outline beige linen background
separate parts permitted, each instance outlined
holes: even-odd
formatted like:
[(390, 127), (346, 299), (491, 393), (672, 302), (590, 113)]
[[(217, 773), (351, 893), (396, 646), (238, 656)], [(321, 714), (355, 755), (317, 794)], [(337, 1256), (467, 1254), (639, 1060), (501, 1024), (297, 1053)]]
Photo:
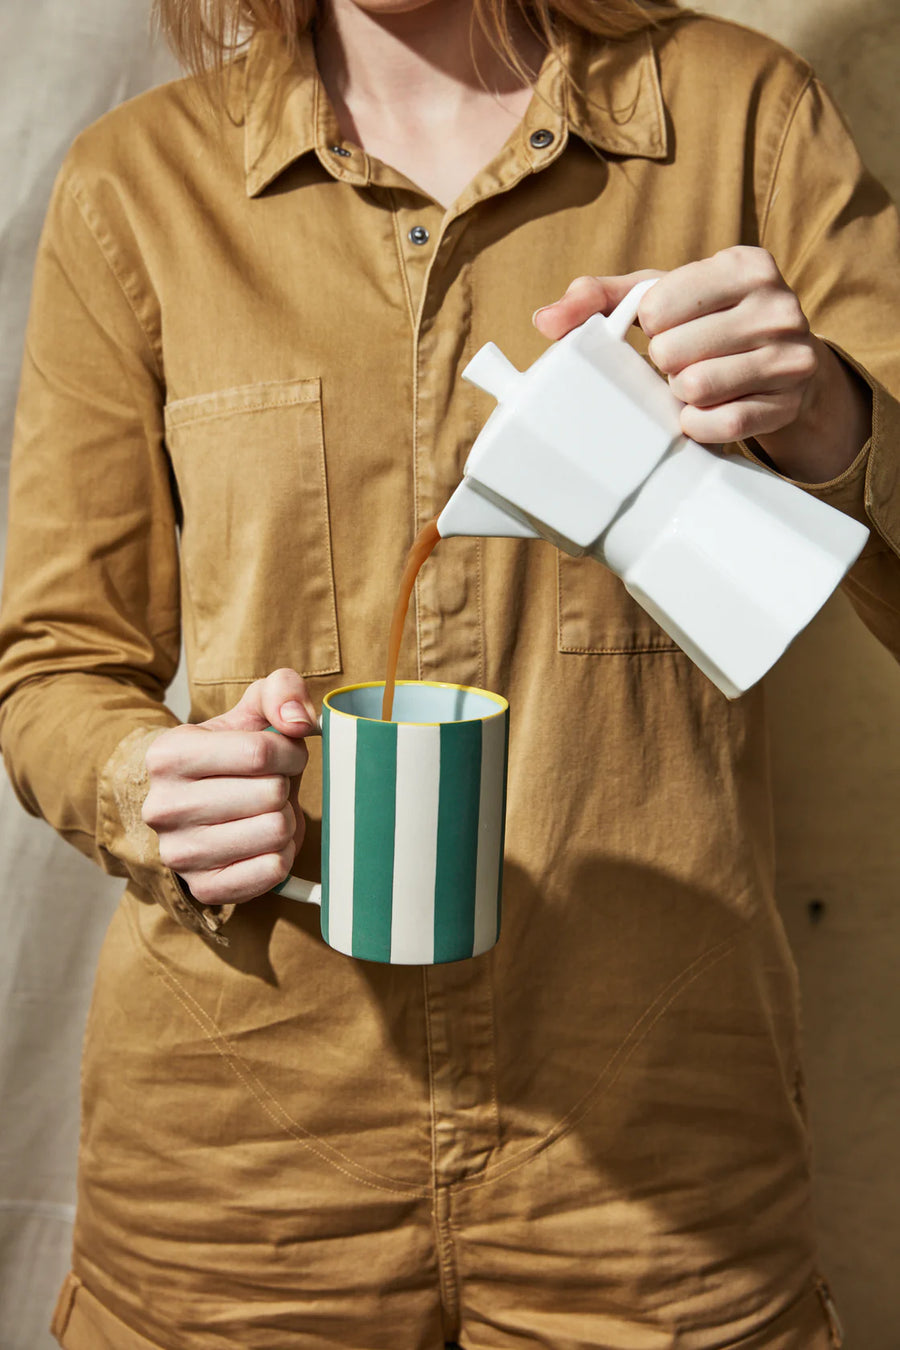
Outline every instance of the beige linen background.
[[(817, 1188), (823, 1256), (847, 1325), (849, 1350), (898, 1350), (900, 1309), (894, 1269), (900, 1244), (899, 1052), (900, 852), (900, 673), (838, 597), (769, 677), (780, 860), (779, 897), (804, 987), (809, 1088), (817, 1146)], [(97, 950), (119, 889), (21, 811), (0, 773), (0, 1225), (0, 1350), (43, 1350), (53, 1344), (46, 1329), (52, 1302), (68, 1261), (77, 1135), (79, 1045)], [(5, 471), (33, 254), (49, 189), (61, 156), (79, 128), (122, 99), (174, 72), (170, 60), (146, 40), (148, 0), (30, 0), (26, 6), (0, 0), (0, 453)], [(900, 10), (889, 0), (708, 0), (699, 7), (764, 29), (810, 58), (842, 103), (870, 165), (900, 199), (900, 94), (895, 73), (900, 51)]]

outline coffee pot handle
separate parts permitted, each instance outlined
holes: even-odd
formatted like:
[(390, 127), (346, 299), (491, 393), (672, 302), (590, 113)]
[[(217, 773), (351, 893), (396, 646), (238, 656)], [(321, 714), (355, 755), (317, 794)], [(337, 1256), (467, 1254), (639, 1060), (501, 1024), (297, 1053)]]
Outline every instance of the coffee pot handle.
[(624, 340), (628, 331), (636, 319), (640, 303), (643, 297), (656, 283), (659, 278), (651, 278), (635, 285), (614, 310), (604, 321), (608, 332), (617, 339)]

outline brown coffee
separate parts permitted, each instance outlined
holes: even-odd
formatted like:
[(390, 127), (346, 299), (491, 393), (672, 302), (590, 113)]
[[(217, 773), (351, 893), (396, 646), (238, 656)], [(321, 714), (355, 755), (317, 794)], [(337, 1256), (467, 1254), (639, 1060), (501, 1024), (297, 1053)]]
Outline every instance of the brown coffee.
[(417, 576), (423, 564), (433, 551), (441, 537), (437, 527), (437, 516), (419, 530), (408, 553), (392, 618), (389, 637), (387, 667), (382, 709), (382, 720), (391, 720), (392, 716), (396, 673), (403, 631), (410, 600)]

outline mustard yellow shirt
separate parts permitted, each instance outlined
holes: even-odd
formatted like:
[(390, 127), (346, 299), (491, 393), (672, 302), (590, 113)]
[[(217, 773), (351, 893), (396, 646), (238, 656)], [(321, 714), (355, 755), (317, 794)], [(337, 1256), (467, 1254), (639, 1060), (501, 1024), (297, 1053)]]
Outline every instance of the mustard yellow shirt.
[[(129, 884), (104, 949), (85, 1057), (86, 1152), (75, 1259), (110, 1308), (166, 1345), (168, 1308), (208, 1296), (194, 1248), (152, 1312), (118, 1242), (126, 1199), (106, 1182), (152, 1151), (158, 1191), (202, 1230), (212, 1202), (186, 1188), (171, 1155), (188, 1148), (223, 1194), (243, 1183), (232, 1149), (215, 1150), (204, 1110), (190, 1108), (170, 1066), (190, 1062), (195, 1102), (212, 1100), (223, 1140), (273, 1130), (271, 1165), (300, 1139), (326, 1141), (316, 1160), (398, 1194), (473, 1202), (553, 1153), (592, 1201), (588, 1242), (623, 1306), (737, 1333), (786, 1306), (814, 1270), (793, 966), (775, 908), (763, 689), (728, 703), (597, 562), (567, 558), (542, 541), (444, 540), (421, 574), (399, 674), (486, 686), (509, 697), (512, 722), (503, 935), (495, 953), (457, 967), (387, 970), (342, 958), (320, 942), (315, 913), (270, 895), (232, 909), (201, 908), (182, 892), (140, 819), (146, 744), (175, 719), (163, 702), (185, 640), (194, 721), (230, 708), (251, 680), (288, 665), (306, 676), (316, 701), (331, 687), (382, 677), (387, 625), (403, 558), (417, 528), (445, 504), (492, 401), (459, 378), (470, 356), (491, 339), (522, 369), (546, 346), (529, 317), (580, 275), (675, 267), (740, 242), (769, 248), (816, 331), (861, 371), (874, 392), (872, 438), (843, 476), (809, 490), (870, 524), (872, 538), (846, 586), (867, 625), (900, 656), (900, 231), (886, 193), (865, 171), (840, 116), (806, 65), (766, 39), (712, 19), (689, 19), (620, 44), (571, 43), (576, 94), (549, 57), (525, 119), (449, 210), (341, 136), (307, 44), (288, 70), (277, 37), (261, 35), (233, 68), (224, 108), (204, 99), (195, 78), (168, 84), (114, 110), (76, 140), (58, 179), (39, 252), (15, 437), (0, 668), (0, 734), (7, 769), (24, 806)], [(319, 755), (315, 742), (301, 797), (311, 825), (295, 872), (318, 875)], [(103, 1085), (113, 1083), (142, 1111), (130, 1133)], [(276, 1279), (248, 1236), (245, 1257), (255, 1280)], [(275, 1333), (244, 1331), (243, 1346), (284, 1346)], [(268, 1209), (257, 1221), (272, 1242), (285, 1215)], [(136, 1214), (152, 1200), (141, 1187), (126, 1200)]]

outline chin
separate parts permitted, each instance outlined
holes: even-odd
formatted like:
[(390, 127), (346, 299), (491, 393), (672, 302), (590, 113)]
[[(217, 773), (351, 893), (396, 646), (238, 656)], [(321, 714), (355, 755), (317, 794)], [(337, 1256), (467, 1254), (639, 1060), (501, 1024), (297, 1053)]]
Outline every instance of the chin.
[(351, 5), (356, 8), (375, 17), (407, 13), (427, 9), (458, 7), (458, 0), (455, 5), (452, 0), (350, 0)]

